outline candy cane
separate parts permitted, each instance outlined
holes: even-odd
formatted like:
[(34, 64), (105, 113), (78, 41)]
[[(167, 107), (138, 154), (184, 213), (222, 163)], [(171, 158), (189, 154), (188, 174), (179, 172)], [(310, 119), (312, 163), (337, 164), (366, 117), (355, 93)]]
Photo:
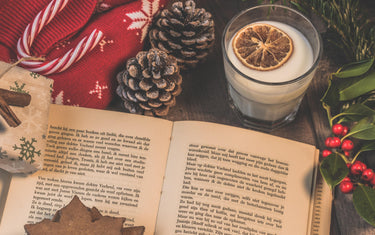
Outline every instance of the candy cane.
[(54, 59), (51, 61), (37, 61), (27, 60), (27, 57), (33, 57), (30, 53), (30, 48), (36, 37), (43, 27), (47, 25), (55, 16), (58, 13), (65, 7), (69, 0), (53, 0), (42, 10), (36, 15), (32, 22), (27, 25), (23, 34), (19, 39), (17, 43), (17, 55), (19, 60), (23, 58), (26, 60), (19, 62), (30, 71), (39, 73), (45, 75), (62, 72), (83, 57), (86, 53), (90, 51), (100, 42), (103, 37), (103, 33), (99, 29), (94, 29), (90, 35), (85, 37), (72, 49), (65, 53), (62, 57)]

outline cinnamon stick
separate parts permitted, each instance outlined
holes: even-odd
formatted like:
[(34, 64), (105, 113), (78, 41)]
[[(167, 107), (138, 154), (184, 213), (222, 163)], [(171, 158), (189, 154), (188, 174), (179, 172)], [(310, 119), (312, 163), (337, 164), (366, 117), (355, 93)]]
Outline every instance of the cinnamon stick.
[(4, 89), (0, 88), (0, 95), (7, 104), (9, 105), (22, 107), (30, 105), (31, 97), (29, 94), (25, 93), (17, 92)]
[(0, 115), (3, 117), (10, 127), (16, 127), (21, 124), (21, 122), (9, 106), (2, 96), (0, 96)]

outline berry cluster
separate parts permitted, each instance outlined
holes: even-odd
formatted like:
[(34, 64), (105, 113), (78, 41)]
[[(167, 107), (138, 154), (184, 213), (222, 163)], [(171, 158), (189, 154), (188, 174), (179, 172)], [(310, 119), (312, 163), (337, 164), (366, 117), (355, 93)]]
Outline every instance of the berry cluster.
[(324, 149), (322, 152), (322, 157), (326, 157), (332, 154), (332, 149), (342, 152), (345, 156), (349, 158), (352, 151), (354, 147), (354, 143), (349, 139), (345, 139), (341, 141), (340, 137), (344, 137), (349, 132), (349, 128), (348, 127), (338, 123), (332, 126), (332, 132), (334, 136), (327, 137), (325, 141), (325, 146), (329, 149)]
[(366, 166), (367, 165), (357, 159), (353, 164), (349, 163), (347, 163), (347, 165), (349, 169), (349, 173), (341, 182), (339, 186), (341, 192), (346, 193), (351, 193), (355, 188), (358, 183), (370, 186), (375, 187), (375, 180), (374, 171)]
[(353, 159), (352, 160), (351, 154), (354, 148), (354, 144), (352, 140), (345, 138), (349, 131), (348, 127), (341, 124), (337, 123), (332, 126), (332, 132), (334, 136), (327, 137), (325, 141), (325, 145), (327, 148), (322, 151), (322, 156), (323, 158), (327, 157), (334, 152), (341, 155), (344, 155), (349, 169), (349, 173), (341, 182), (339, 186), (341, 192), (345, 193), (349, 193), (353, 191), (358, 184), (362, 184), (374, 187), (375, 189), (375, 178), (374, 171), (366, 166), (363, 162), (354, 159), (354, 163), (352, 163)]

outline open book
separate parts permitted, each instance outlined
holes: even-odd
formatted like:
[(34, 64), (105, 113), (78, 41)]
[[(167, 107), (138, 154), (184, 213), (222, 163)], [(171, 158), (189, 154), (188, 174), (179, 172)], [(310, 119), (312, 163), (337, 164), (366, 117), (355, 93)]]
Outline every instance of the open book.
[(68, 203), (74, 195), (78, 196), (87, 207), (95, 206), (105, 215), (127, 217), (126, 226), (146, 226), (145, 234), (285, 234), (329, 234), (331, 200), (329, 188), (317, 176), (318, 152), (314, 146), (309, 145), (239, 128), (210, 123), (194, 121), (184, 121), (172, 122), (167, 120), (117, 112), (67, 106), (51, 105), (50, 109), (46, 148), (44, 152), (43, 170), (27, 176), (3, 174), (2, 203), (3, 212), (0, 227), (0, 234), (23, 234), (23, 224), (38, 222), (44, 218), (49, 218), (59, 209)]

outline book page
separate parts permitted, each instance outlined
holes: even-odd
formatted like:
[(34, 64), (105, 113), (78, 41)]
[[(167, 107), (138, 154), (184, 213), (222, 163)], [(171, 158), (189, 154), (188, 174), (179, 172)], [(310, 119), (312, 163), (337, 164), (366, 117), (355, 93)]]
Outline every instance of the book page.
[(158, 216), (156, 234), (274, 234), (308, 234), (311, 210), (312, 190), (314, 174), (317, 161), (316, 150), (314, 146), (296, 142), (248, 130), (209, 123), (191, 122), (176, 122), (173, 129), (172, 139)]
[(130, 226), (140, 225), (146, 227), (146, 234), (153, 234), (162, 184), (172, 127), (172, 122), (166, 120), (124, 113), (66, 106), (51, 105), (49, 125), (43, 170), (26, 177), (13, 177), (10, 187), (0, 228), (0, 234), (23, 234), (23, 224), (38, 222), (45, 218), (52, 218), (55, 212), (70, 202), (74, 195), (78, 196), (87, 207), (97, 207), (103, 215), (127, 217), (125, 225)]

